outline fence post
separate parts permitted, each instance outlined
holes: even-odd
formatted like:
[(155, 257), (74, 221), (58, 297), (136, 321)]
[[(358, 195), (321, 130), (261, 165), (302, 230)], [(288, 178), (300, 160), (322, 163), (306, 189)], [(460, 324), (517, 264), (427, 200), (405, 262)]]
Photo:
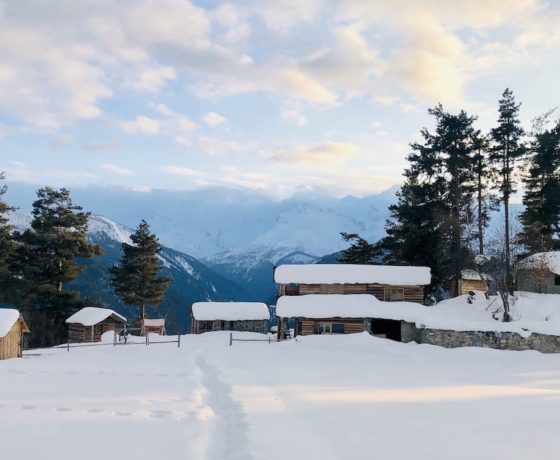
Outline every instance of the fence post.
[(67, 352), (71, 351), (70, 350), (70, 345), (68, 340), (67, 345)]
[(117, 338), (117, 329), (114, 330), (114, 335), (113, 346), (116, 346)]
[(181, 340), (181, 336), (182, 335), (178, 334), (178, 339), (177, 344), (178, 342), (178, 348), (180, 348)]
[(149, 344), (149, 333), (146, 333), (145, 340), (146, 346), (150, 345)]
[(230, 331), (230, 347), (232, 346), (233, 340), (233, 335)]

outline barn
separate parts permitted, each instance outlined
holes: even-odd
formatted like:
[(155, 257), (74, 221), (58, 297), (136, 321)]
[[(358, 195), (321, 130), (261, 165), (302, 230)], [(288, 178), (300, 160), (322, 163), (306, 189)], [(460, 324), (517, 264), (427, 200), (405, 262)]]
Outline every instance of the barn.
[(0, 308), (0, 360), (22, 357), (23, 343), (23, 333), (29, 333), (29, 330), (22, 316), (18, 310), (5, 308)]
[(280, 265), (274, 269), (274, 280), (279, 286), (279, 295), (293, 296), (309, 294), (369, 294), (375, 296), (378, 300), (392, 302), (403, 301), (423, 303), (424, 299), (424, 288), (431, 283), (431, 275), (429, 267), (373, 265), (336, 264), (312, 264), (296, 265)]
[(191, 314), (191, 333), (196, 334), (213, 331), (241, 331), (263, 333), (267, 333), (270, 316), (269, 310), (266, 304), (257, 302), (197, 302), (192, 305)]
[(108, 331), (113, 331), (123, 327), (127, 324), (127, 319), (121, 315), (110, 309), (94, 307), (84, 307), (66, 320), (68, 327), (68, 339), (70, 343), (92, 342), (97, 342), (101, 340), (101, 335)]
[(392, 303), (380, 301), (372, 294), (309, 294), (300, 296), (282, 296), (277, 300), (276, 313), (278, 317), (278, 336), (280, 340), (288, 336), (287, 332), (288, 320), (295, 319), (294, 336), (319, 334), (324, 335), (357, 333), (364, 332), (398, 341), (402, 340), (401, 330), (403, 321), (410, 320), (424, 313), (426, 307), (413, 302), (396, 302)]

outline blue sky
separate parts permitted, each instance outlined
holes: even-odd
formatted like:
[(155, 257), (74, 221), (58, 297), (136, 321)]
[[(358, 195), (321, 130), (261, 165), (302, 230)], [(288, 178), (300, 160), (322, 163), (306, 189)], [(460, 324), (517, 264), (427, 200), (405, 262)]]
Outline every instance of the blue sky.
[(162, 0), (0, 0), (0, 170), (6, 171), (9, 181), (27, 181), (35, 184), (121, 186), (140, 191), (159, 189), (192, 189), (211, 186), (248, 188), (281, 197), (310, 189), (336, 195), (376, 193), (400, 182), (409, 143), (415, 140), (422, 126), (431, 126), (426, 109), (439, 102), (452, 111), (461, 108), (479, 116), (479, 128), (489, 129), (496, 118), (497, 101), (505, 87), (511, 87), (522, 104), (522, 120), (529, 128), (531, 119), (560, 103), (557, 87), (560, 75), (560, 3), (537, 0), (393, 0), (347, 0), (343, 3), (325, 0), (210, 1)]

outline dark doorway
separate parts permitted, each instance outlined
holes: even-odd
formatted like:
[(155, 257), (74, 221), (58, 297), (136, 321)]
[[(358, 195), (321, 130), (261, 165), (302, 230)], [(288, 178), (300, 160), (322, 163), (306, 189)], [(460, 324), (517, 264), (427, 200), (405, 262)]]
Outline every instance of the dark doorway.
[(380, 319), (372, 319), (371, 331), (373, 335), (387, 338), (388, 339), (397, 341), (401, 342), (401, 322), (396, 320)]

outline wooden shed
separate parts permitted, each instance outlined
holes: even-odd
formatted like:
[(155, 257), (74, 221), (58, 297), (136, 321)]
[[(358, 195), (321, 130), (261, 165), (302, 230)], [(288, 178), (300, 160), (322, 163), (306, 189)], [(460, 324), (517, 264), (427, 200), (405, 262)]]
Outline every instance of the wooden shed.
[(165, 318), (148, 319), (146, 318), (140, 321), (141, 329), (141, 335), (144, 336), (149, 333), (155, 333), (159, 335), (166, 335)]
[(0, 360), (22, 357), (23, 343), (23, 334), (30, 332), (22, 316), (19, 311), (14, 309), (0, 308)]
[(289, 296), (311, 294), (372, 294), (379, 300), (392, 302), (401, 301), (424, 303), (424, 287), (432, 281), (429, 267), (372, 265), (336, 264), (307, 264), (305, 265), (280, 265), (274, 269), (274, 280), (279, 286), (279, 295), (285, 295)]
[(110, 309), (93, 307), (85, 307), (67, 319), (69, 340), (70, 343), (93, 342), (99, 342), (103, 333), (116, 330), (124, 327), (127, 323), (127, 319), (121, 315)]
[(214, 331), (237, 331), (254, 332), (266, 334), (268, 331), (268, 326), (270, 318), (269, 310), (266, 304), (257, 302), (197, 302), (192, 305), (191, 314), (191, 333), (197, 334)]
[(495, 295), (496, 291), (496, 284), (491, 276), (471, 269), (466, 269), (461, 271), (461, 277), (458, 283), (454, 282), (456, 278), (451, 278), (450, 289), (450, 293), (451, 297), (455, 297), (467, 294), (472, 291), (480, 291), (488, 293), (490, 295)]

